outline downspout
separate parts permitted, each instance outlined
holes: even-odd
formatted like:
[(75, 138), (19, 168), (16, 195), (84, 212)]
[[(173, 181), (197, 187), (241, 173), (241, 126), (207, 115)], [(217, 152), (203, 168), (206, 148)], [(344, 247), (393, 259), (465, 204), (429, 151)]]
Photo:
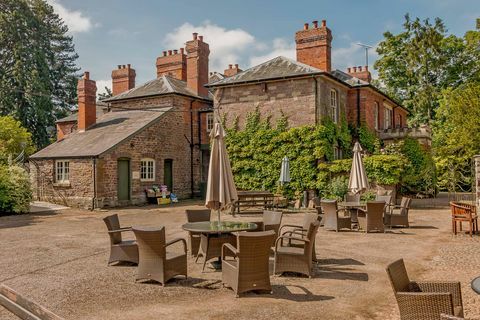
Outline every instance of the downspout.
[(315, 125), (316, 125), (320, 124), (318, 122), (319, 119), (318, 114), (318, 81), (316, 77), (313, 77), (313, 78), (315, 82), (314, 96), (315, 100)]
[(359, 129), (361, 125), (361, 119), (360, 110), (361, 112), (360, 103), (360, 89), (357, 89), (357, 128)]
[(96, 206), (97, 194), (97, 186), (96, 182), (97, 178), (96, 165), (96, 159), (94, 156), (92, 159), (93, 177), (93, 191), (94, 195), (92, 201), (92, 211), (94, 210)]
[(194, 193), (194, 181), (193, 164), (193, 160), (194, 156), (193, 153), (194, 149), (193, 132), (193, 100), (191, 100), (190, 103), (190, 171), (191, 195), (193, 199)]

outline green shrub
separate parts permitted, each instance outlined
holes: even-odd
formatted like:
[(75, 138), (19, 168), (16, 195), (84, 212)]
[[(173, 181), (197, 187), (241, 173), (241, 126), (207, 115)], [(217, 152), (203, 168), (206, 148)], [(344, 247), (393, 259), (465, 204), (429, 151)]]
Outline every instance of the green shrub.
[(326, 192), (323, 196), (324, 198), (331, 199), (335, 199), (339, 201), (343, 200), (345, 196), (348, 192), (348, 177), (344, 176), (337, 176), (331, 180), (329, 188), (329, 192)]
[(12, 166), (0, 165), (0, 213), (24, 213), (29, 212), (29, 208), (32, 197), (32, 192), (28, 173), (23, 168), (16, 166)]

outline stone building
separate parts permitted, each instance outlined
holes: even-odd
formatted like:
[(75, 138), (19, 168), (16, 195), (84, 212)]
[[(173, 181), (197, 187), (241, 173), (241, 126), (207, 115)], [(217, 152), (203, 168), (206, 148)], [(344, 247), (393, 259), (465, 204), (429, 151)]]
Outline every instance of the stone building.
[[(221, 118), (226, 117), (228, 125), (236, 119), (242, 128), (247, 113), (258, 108), (263, 115), (269, 115), (274, 122), (282, 113), (288, 117), (290, 126), (297, 126), (321, 123), (322, 119), (329, 118), (338, 124), (343, 117), (352, 125), (357, 127), (365, 125), (376, 132), (383, 140), (390, 129), (405, 128), (408, 111), (373, 85), (371, 83), (371, 75), (367, 67), (358, 67), (348, 68), (347, 72), (332, 69), (331, 41), (334, 38), (324, 19), (320, 25), (315, 20), (312, 27), (307, 23), (295, 35), (297, 61), (280, 56), (241, 72), (232, 72), (232, 75), (223, 78), (219, 77), (207, 85), (214, 97), (216, 111)], [(233, 69), (231, 65), (225, 72)]]
[(98, 106), (96, 102), (96, 85), (87, 71), (78, 83), (78, 112), (57, 122), (57, 141), (36, 153), (30, 157), (30, 171), (36, 199), (50, 201), (78, 207), (90, 208), (144, 203), (146, 199), (145, 190), (155, 185), (165, 185), (180, 198), (190, 197), (200, 191), (200, 187), (207, 175), (209, 156), (209, 143), (208, 132), (213, 125), (212, 100), (204, 85), (208, 82), (209, 73), (208, 68), (209, 45), (194, 32), (193, 39), (187, 42), (185, 49), (164, 51), (156, 60), (157, 78), (139, 86), (135, 86), (136, 71), (129, 65), (120, 65), (112, 73), (112, 87), (113, 97), (102, 101), (108, 105)]

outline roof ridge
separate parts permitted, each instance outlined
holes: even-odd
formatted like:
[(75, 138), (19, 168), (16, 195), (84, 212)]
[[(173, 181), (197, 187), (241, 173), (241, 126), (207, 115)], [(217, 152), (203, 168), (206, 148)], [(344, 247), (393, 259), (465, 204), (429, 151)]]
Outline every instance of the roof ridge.
[(174, 92), (174, 90), (170, 82), (169, 77), (165, 76), (167, 75), (162, 75), (162, 79), (163, 79), (165, 84), (168, 88), (170, 92)]

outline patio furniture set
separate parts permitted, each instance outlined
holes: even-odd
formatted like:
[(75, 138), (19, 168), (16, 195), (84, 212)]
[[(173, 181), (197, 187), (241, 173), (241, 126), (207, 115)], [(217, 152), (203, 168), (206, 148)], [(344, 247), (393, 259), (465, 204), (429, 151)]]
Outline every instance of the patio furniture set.
[[(210, 221), (210, 210), (186, 210), (187, 223), (182, 226), (188, 233), (188, 251), (185, 239), (180, 238), (169, 241), (166, 240), (164, 227), (157, 228), (145, 227), (121, 227), (117, 215), (112, 215), (104, 218), (111, 244), (111, 251), (108, 263), (119, 262), (128, 262), (138, 264), (137, 274), (135, 280), (153, 280), (165, 285), (167, 281), (178, 275), (187, 276), (187, 252), (196, 257), (196, 261), (203, 256), (203, 273), (207, 261), (218, 257), (217, 269), (221, 267), (223, 284), (233, 289), (237, 297), (243, 292), (255, 290), (265, 290), (271, 292), (269, 265), (270, 255), (274, 251), (274, 274), (280, 274), (284, 272), (295, 272), (312, 277), (312, 267), (315, 260), (315, 238), (320, 222), (317, 214), (306, 214), (302, 225), (281, 225), (282, 212), (264, 211), (262, 221), (254, 222), (246, 222)], [(135, 234), (136, 241), (122, 240), (122, 232), (131, 231)], [(178, 252), (168, 250), (176, 243), (182, 244), (182, 251)]]

